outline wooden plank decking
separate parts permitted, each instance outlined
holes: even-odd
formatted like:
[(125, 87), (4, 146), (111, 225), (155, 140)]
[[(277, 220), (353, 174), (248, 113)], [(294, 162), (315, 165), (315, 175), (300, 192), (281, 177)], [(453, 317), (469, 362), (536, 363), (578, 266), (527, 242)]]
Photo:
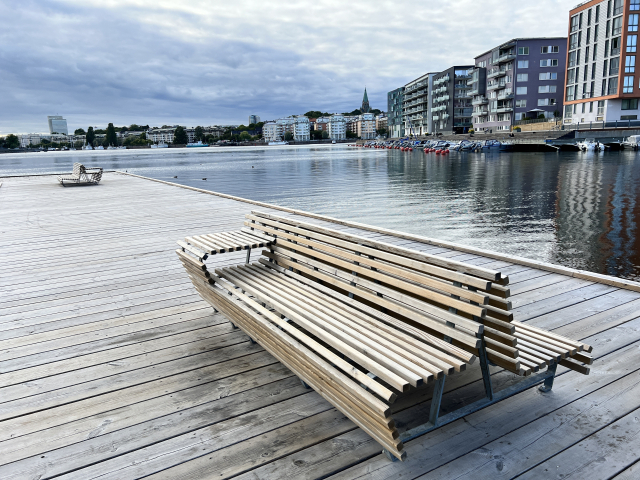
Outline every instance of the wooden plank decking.
[[(595, 360), (588, 378), (562, 368), (551, 393), (544, 394), (533, 388), (407, 443), (408, 461), (392, 463), (380, 454), (380, 447), (313, 391), (305, 390), (291, 373), (199, 299), (175, 255), (175, 241), (188, 235), (241, 228), (244, 214), (257, 207), (250, 204), (118, 174), (106, 174), (99, 186), (62, 188), (52, 176), (3, 178), (0, 194), (0, 478), (124, 479), (151, 476), (158, 478), (379, 478), (637, 478), (638, 473), (640, 421), (640, 293), (596, 282), (362, 230), (357, 233), (428, 252), (498, 269), (510, 274), (515, 318), (593, 344)], [(484, 392), (477, 367), (448, 379), (443, 406), (445, 412), (481, 397)], [(428, 389), (420, 404), (397, 405), (403, 424), (422, 423), (428, 414)], [(244, 251), (213, 257), (208, 263), (226, 265), (244, 262)], [(498, 389), (514, 381), (514, 377), (495, 367), (493, 379)], [(331, 225), (348, 232), (351, 227)]]

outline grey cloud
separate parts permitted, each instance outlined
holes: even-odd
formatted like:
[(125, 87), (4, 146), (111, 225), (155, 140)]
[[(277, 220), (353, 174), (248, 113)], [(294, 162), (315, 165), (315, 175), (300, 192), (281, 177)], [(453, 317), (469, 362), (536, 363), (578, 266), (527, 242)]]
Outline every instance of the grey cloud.
[[(222, 2), (150, 0), (98, 2), (27, 0), (19, 3), (0, 0), (0, 18), (9, 19), (0, 31), (0, 133), (45, 130), (46, 115), (63, 114), (72, 127), (139, 122), (154, 124), (177, 122), (190, 125), (245, 122), (248, 114), (255, 113), (266, 119), (313, 109), (345, 111), (358, 107), (366, 83), (373, 107), (386, 108), (386, 92), (425, 72), (445, 68), (455, 63), (469, 63), (473, 56), (510, 37), (528, 35), (565, 35), (569, 3), (565, 0), (539, 0), (534, 6), (517, 6), (506, 0), (439, 2), (432, 1), (386, 2), (351, 1), (297, 2), (289, 7), (278, 0)], [(519, 9), (527, 14), (530, 24), (512, 20)], [(536, 14), (556, 9), (561, 13), (550, 19)], [(503, 25), (502, 30), (491, 26), (490, 21)]]

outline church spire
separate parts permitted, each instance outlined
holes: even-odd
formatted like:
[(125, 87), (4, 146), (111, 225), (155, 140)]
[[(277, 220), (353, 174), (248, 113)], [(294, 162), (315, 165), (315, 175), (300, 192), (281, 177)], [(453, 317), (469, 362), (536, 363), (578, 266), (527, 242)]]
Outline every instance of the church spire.
[(365, 87), (363, 100), (361, 109), (362, 113), (366, 113), (370, 112), (370, 107), (367, 92), (366, 87)]

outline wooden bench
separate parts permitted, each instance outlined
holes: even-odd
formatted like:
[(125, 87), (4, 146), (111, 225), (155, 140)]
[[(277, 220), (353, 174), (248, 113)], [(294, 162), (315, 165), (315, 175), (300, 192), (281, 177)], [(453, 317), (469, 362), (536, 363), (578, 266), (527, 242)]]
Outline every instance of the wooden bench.
[[(543, 389), (550, 390), (558, 363), (587, 374), (590, 347), (513, 320), (508, 279), (499, 272), (423, 253), (281, 216), (253, 212), (247, 216), (242, 233), (263, 240), (267, 247), (257, 263), (217, 269), (212, 275), (203, 262), (211, 251), (203, 248), (202, 237), (187, 237), (177, 252), (197, 290), (203, 297), (296, 374), (301, 380), (325, 398), (380, 443), (390, 458), (404, 459), (403, 442), (535, 384), (544, 382)], [(455, 412), (439, 416), (445, 377), (462, 372), (478, 358), (487, 397)], [(392, 417), (392, 405), (398, 397), (411, 395), (433, 382), (433, 392), (428, 423), (400, 433)], [(525, 378), (517, 385), (494, 393), (491, 381), (490, 362)]]
[(102, 175), (103, 169), (98, 167), (97, 168), (87, 169), (82, 163), (74, 163), (73, 168), (73, 172), (69, 174), (65, 174), (57, 176), (58, 182), (64, 186), (65, 182), (75, 184), (96, 184), (100, 182)]

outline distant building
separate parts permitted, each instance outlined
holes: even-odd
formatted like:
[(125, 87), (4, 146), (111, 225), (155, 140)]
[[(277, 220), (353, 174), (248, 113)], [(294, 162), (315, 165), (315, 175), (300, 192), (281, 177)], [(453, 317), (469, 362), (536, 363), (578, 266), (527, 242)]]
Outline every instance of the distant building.
[(357, 135), (362, 139), (375, 139), (377, 135), (376, 134), (376, 122), (375, 117), (373, 113), (363, 113), (359, 118), (357, 125)]
[(283, 140), (283, 130), (282, 126), (275, 121), (264, 122), (262, 131), (265, 142), (274, 142)]
[[(570, 11), (568, 49), (564, 102), (564, 124), (576, 123), (626, 121), (638, 119), (640, 92), (640, 63), (637, 65), (640, 6), (637, 0), (625, 1), (620, 0), (608, 1), (599, 1), (595, 0), (582, 3)], [(563, 65), (558, 64), (558, 78), (563, 71)]]
[(249, 125), (254, 124), (260, 123), (260, 117), (256, 115), (250, 115), (249, 118)]
[(402, 122), (404, 126), (404, 134), (418, 136), (433, 133), (433, 125), (431, 113), (431, 109), (433, 105), (433, 79), (437, 73), (427, 73), (408, 83), (404, 87), (402, 101)]
[(369, 113), (370, 111), (370, 106), (366, 89), (366, 87), (365, 87), (361, 110), (362, 113)]
[(62, 116), (47, 116), (48, 121), (49, 133), (52, 134), (56, 133), (66, 135), (68, 135), (68, 131), (67, 122)]
[(310, 123), (309, 119), (305, 116), (296, 116), (294, 124), (294, 130), (293, 132), (295, 141), (310, 141)]
[(328, 133), (329, 131), (329, 137), (333, 140), (346, 140), (346, 121), (344, 116), (339, 114), (335, 114), (330, 117)]
[(450, 132), (465, 133), (472, 125), (472, 119), (471, 86), (468, 81), (472, 78), (470, 72), (474, 66), (454, 66), (433, 76), (433, 104), (431, 110), (431, 114), (433, 125), (433, 133), (441, 132), (452, 133)]
[(293, 136), (294, 141), (310, 141), (310, 123), (309, 118), (302, 116), (291, 116), (264, 123), (262, 130), (263, 137), (266, 142), (284, 141), (286, 132), (290, 132)]
[(387, 114), (388, 116), (387, 125), (388, 123), (389, 136), (397, 138), (404, 136), (403, 108), (404, 86), (388, 92)]
[(388, 118), (385, 114), (381, 114), (377, 116), (376, 117), (376, 130), (383, 129), (387, 129), (388, 127)]

